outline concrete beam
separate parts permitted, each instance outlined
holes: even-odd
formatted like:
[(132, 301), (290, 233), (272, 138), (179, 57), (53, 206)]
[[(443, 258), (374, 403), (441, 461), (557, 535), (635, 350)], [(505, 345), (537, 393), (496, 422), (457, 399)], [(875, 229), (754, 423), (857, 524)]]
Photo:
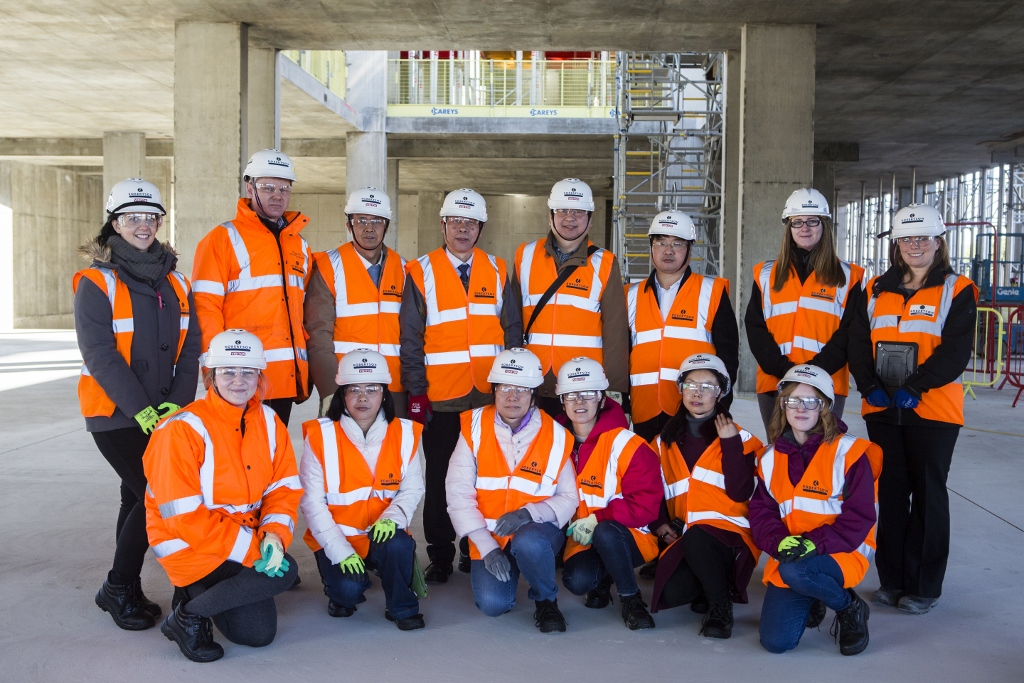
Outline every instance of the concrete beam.
[(411, 117), (388, 117), (386, 131), (390, 134), (458, 134), (505, 135), (613, 135), (619, 131), (617, 119), (545, 118), (445, 118)]
[[(0, 138), (0, 157), (102, 157), (104, 153), (103, 138)], [(145, 140), (147, 158), (160, 157), (173, 157), (173, 140), (164, 138), (149, 138)]]
[(280, 149), (280, 85), (276, 67), (276, 50), (261, 48), (250, 48), (248, 52), (247, 95), (247, 156), (258, 150), (271, 148)]
[(281, 53), (277, 53), (277, 68), (279, 77), (286, 79), (319, 103), (342, 118), (350, 125), (359, 130), (362, 130), (362, 122), (360, 113), (355, 108), (324, 85), (294, 62), (287, 58)]
[(124, 179), (144, 177), (146, 155), (145, 134), (141, 132), (117, 131), (104, 132), (103, 143), (103, 197), (107, 196), (114, 185)]
[(816, 163), (821, 162), (859, 162), (859, 144), (855, 142), (814, 142), (814, 160)]

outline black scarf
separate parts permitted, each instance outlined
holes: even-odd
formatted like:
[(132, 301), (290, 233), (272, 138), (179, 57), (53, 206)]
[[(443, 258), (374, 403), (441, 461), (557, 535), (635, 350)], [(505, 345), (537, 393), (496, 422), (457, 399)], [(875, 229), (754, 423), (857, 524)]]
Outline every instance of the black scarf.
[(176, 262), (173, 252), (165, 248), (159, 241), (155, 240), (146, 251), (141, 251), (130, 245), (118, 235), (111, 235), (107, 242), (111, 252), (110, 261), (122, 271), (134, 278), (153, 287), (171, 271)]

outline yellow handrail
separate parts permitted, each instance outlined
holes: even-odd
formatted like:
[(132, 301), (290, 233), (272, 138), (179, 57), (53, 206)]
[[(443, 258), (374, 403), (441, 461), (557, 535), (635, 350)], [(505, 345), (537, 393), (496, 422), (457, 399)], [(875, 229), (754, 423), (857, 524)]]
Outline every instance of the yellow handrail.
[[(1003, 316), (997, 309), (985, 307), (978, 307), (976, 320), (973, 351), (974, 355), (972, 367), (964, 372), (963, 386), (965, 396), (969, 394), (973, 399), (977, 399), (973, 388), (977, 386), (982, 387), (995, 385), (1001, 377), (1002, 370), (1004, 323)], [(988, 357), (991, 346), (995, 349), (996, 357), (994, 363), (994, 371), (990, 380), (982, 380), (978, 378), (991, 374), (984, 368), (991, 367), (991, 361)], [(989, 335), (991, 329), (988, 318), (990, 314), (994, 315), (997, 322), (994, 345)], [(982, 329), (982, 316), (985, 316), (982, 341), (982, 355), (978, 357), (979, 341), (979, 329)]]

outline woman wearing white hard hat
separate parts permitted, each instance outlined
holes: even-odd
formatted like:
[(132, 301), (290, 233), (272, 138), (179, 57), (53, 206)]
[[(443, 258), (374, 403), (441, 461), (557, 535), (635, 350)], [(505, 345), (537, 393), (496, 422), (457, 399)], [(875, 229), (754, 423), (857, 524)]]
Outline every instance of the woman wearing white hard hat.
[(577, 357), (564, 364), (558, 371), (556, 388), (565, 412), (558, 418), (574, 435), (572, 458), (577, 474), (579, 507), (568, 529), (562, 581), (568, 590), (577, 595), (586, 595), (585, 606), (594, 609), (606, 607), (611, 601), (610, 587), (614, 582), (619, 596), (622, 618), (631, 630), (654, 628), (654, 623), (639, 592), (634, 569), (655, 558), (658, 552), (657, 540), (647, 526), (657, 519), (663, 496), (659, 457), (641, 437), (628, 430), (625, 414), (617, 402), (605, 398), (608, 381), (600, 364), (586, 357)]
[(230, 642), (256, 647), (268, 645), (276, 636), (277, 614), (273, 597), (291, 587), (297, 576), (297, 566), (285, 552), (292, 539), (302, 490), (287, 429), (272, 409), (260, 403), (266, 386), (264, 349), (258, 337), (239, 328), (219, 333), (210, 342), (203, 379), (207, 396), (188, 405), (157, 427), (143, 461), (149, 485), (146, 498), (147, 526), (153, 551), (175, 587), (172, 612), (160, 627), (166, 637), (177, 643), (183, 655), (196, 662), (210, 662), (223, 656), (223, 648), (213, 640), (210, 620)]
[(892, 267), (868, 282), (865, 301), (851, 330), (850, 366), (864, 400), (862, 409), (869, 435), (885, 452), (885, 468), (879, 481), (879, 510), (877, 567), (881, 586), (871, 600), (914, 614), (928, 613), (940, 597), (949, 552), (950, 522), (946, 482), (959, 429), (964, 424), (962, 375), (972, 356), (978, 289), (971, 280), (953, 271), (944, 237), (945, 225), (937, 209), (918, 203), (899, 209), (892, 222)]
[(838, 638), (841, 655), (856, 655), (868, 646), (868, 604), (853, 590), (864, 578), (874, 554), (876, 483), (882, 464), (882, 450), (872, 442), (845, 434), (845, 425), (829, 410), (836, 396), (830, 376), (821, 368), (805, 364), (792, 367), (779, 382), (777, 404), (767, 432), (771, 444), (758, 461), (757, 484), (749, 506), (748, 518), (755, 545), (769, 555), (762, 579), (767, 587), (760, 620), (760, 642), (769, 652), (780, 653), (797, 647), (805, 628), (814, 628), (824, 619), (826, 606), (836, 612), (831, 633)]
[[(690, 265), (697, 234), (691, 217), (679, 211), (663, 211), (654, 218), (648, 232), (653, 270), (647, 280), (625, 286), (630, 332), (630, 400), (633, 430), (650, 442), (679, 410), (681, 397), (676, 385), (677, 369), (686, 358), (697, 353), (714, 354), (724, 362), (726, 378), (734, 379), (738, 368), (739, 336), (736, 320), (729, 297), (729, 280), (693, 273)], [(732, 395), (727, 392), (720, 397), (725, 409), (731, 404)]]
[(745, 316), (747, 340), (758, 365), (756, 388), (759, 405), (766, 431), (775, 406), (776, 383), (795, 364), (808, 363), (822, 368), (833, 377), (836, 397), (830, 410), (841, 419), (849, 389), (849, 378), (847, 349), (849, 328), (862, 297), (863, 268), (837, 257), (834, 231), (827, 201), (816, 189), (804, 188), (793, 192), (787, 200), (782, 214), (783, 228), (782, 243), (778, 258), (757, 264), (753, 270), (752, 294)]
[(658, 562), (652, 599), (652, 612), (689, 603), (693, 611), (705, 614), (700, 633), (706, 637), (730, 638), (733, 624), (732, 602), (747, 603), (747, 585), (760, 556), (747, 521), (748, 504), (755, 485), (756, 458), (764, 451), (761, 441), (733, 422), (721, 399), (731, 391), (725, 364), (716, 355), (694, 354), (681, 363), (677, 381), (683, 405), (651, 445), (660, 454), (665, 497), (658, 520), (651, 525), (665, 549)]
[(176, 270), (177, 256), (169, 244), (159, 242), (156, 237), (166, 214), (159, 191), (151, 182), (132, 177), (113, 185), (106, 204), (108, 218), (98, 236), (79, 250), (93, 260), (89, 268), (77, 272), (73, 279), (75, 320), (78, 343), (84, 361), (78, 391), (82, 414), (99, 450), (121, 479), (114, 562), (94, 600), (123, 629), (140, 630), (152, 627), (163, 610), (142, 593), (140, 574), (148, 546), (144, 501), (146, 482), (142, 459), (155, 424), (195, 398), (199, 368), (200, 332), (188, 280)]
[(456, 533), (468, 539), (471, 561), (471, 580), (476, 606), (489, 616), (499, 616), (515, 608), (518, 580), (521, 574), (530, 586), (529, 597), (535, 601), (534, 620), (541, 633), (566, 631), (566, 623), (558, 607), (555, 578), (556, 556), (565, 541), (561, 530), (574, 514), (578, 502), (574, 472), (569, 457), (572, 446), (571, 435), (535, 405), (535, 390), (544, 381), (540, 360), (527, 349), (513, 348), (501, 352), (493, 362), (489, 375), (495, 404), (461, 413), (461, 434), (450, 463), (446, 481), (448, 508)]
[(420, 446), (421, 426), (409, 420), (396, 418), (393, 398), (388, 387), (393, 380), (385, 356), (366, 348), (350, 351), (340, 359), (335, 380), (337, 387), (325, 417), (303, 423), (305, 448), (299, 471), (305, 493), (300, 504), (308, 527), (304, 540), (314, 553), (328, 599), (327, 613), (333, 617), (351, 617), (364, 600), (365, 591), (371, 587), (368, 572), (373, 570), (381, 580), (386, 606), (384, 616), (402, 630), (413, 630), (425, 627), (415, 589), (415, 543), (408, 529), (424, 492)]

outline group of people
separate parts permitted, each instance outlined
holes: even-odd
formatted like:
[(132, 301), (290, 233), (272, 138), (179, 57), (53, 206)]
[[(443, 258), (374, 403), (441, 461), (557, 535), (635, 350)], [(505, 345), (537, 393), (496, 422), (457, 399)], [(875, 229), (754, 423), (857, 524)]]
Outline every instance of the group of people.
[[(315, 255), (299, 233), (309, 219), (288, 209), (295, 175), (291, 160), (278, 150), (260, 150), (249, 161), (235, 218), (211, 230), (196, 247), (192, 282), (176, 270), (176, 253), (155, 238), (166, 213), (157, 187), (139, 178), (114, 185), (101, 233), (83, 248), (93, 264), (75, 275), (75, 321), (84, 362), (78, 392), (88, 431), (122, 481), (114, 560), (95, 601), (124, 630), (154, 627), (163, 609), (144, 595), (139, 577), (149, 547), (175, 586), (171, 609), (160, 629), (193, 662), (223, 657), (212, 624), (231, 642), (262, 647), (276, 637), (275, 597), (300, 580), (289, 547), (301, 507), (331, 617), (353, 617), (377, 573), (385, 596), (385, 617), (403, 631), (424, 627), (418, 600), (458, 569), (470, 574), (475, 603), (488, 616), (514, 609), (519, 576), (525, 577), (540, 632), (565, 631), (555, 578), (593, 610), (609, 606), (614, 585), (623, 620), (630, 629), (651, 629), (658, 610), (690, 604), (706, 637), (730, 638), (733, 602), (747, 602), (747, 586), (763, 552), (767, 557), (759, 639), (773, 653), (791, 649), (832, 610), (841, 653), (858, 654), (868, 645), (868, 605), (855, 591), (874, 557), (881, 584), (870, 600), (921, 615), (939, 599), (949, 547), (949, 514), (945, 482), (964, 409), (959, 377), (970, 359), (977, 288), (952, 270), (938, 211), (920, 203), (902, 208), (895, 216), (889, 270), (865, 283), (862, 268), (838, 259), (827, 201), (813, 189), (798, 189), (785, 203), (780, 257), (755, 266), (744, 328), (758, 367), (757, 391), (767, 442), (738, 426), (729, 413), (739, 361), (739, 332), (727, 280), (695, 273), (689, 265), (697, 234), (690, 217), (674, 210), (658, 213), (649, 230), (652, 272), (645, 281), (623, 285), (615, 255), (588, 240), (595, 200), (587, 183), (571, 178), (554, 183), (549, 199), (549, 235), (519, 247), (512, 266), (475, 246), (488, 219), (485, 198), (469, 188), (448, 193), (439, 212), (444, 246), (409, 262), (383, 244), (392, 218), (391, 198), (373, 187), (350, 194), (344, 209), (350, 242)], [(304, 453), (297, 467), (287, 428), (292, 406), (307, 399), (317, 389), (320, 417), (303, 424)], [(852, 373), (861, 394), (869, 440), (851, 436), (841, 419)], [(421, 501), (428, 566), (421, 570), (409, 526)], [(650, 611), (637, 583), (637, 568), (654, 579)], [(195, 401), (200, 372), (207, 394)]]

